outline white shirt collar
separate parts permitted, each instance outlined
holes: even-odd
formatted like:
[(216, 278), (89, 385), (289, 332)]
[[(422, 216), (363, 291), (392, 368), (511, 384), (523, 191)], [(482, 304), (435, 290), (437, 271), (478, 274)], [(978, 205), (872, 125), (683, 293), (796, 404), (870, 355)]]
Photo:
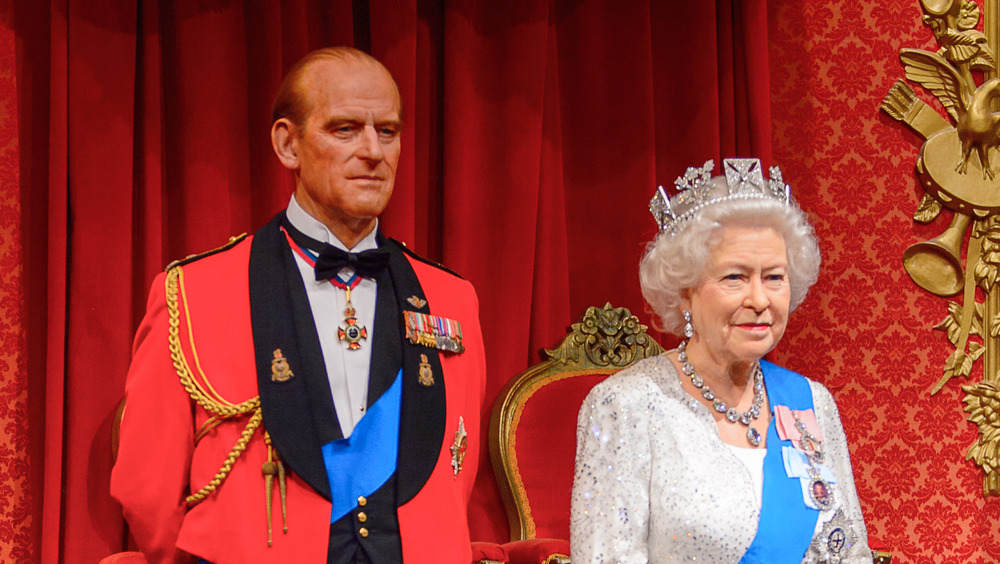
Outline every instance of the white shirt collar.
[(375, 228), (352, 248), (348, 249), (345, 244), (336, 237), (323, 223), (306, 212), (297, 202), (293, 193), (286, 211), (287, 218), (294, 227), (304, 234), (318, 241), (328, 243), (345, 251), (356, 252), (377, 248), (376, 235), (378, 228), (378, 219), (376, 219)]

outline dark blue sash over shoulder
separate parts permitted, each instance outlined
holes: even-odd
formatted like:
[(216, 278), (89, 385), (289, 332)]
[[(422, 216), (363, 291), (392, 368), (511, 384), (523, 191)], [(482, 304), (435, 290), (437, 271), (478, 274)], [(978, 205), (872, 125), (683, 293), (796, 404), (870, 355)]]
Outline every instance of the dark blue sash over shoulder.
[(761, 367), (772, 412), (772, 417), (767, 432), (767, 450), (763, 466), (763, 480), (762, 505), (757, 534), (741, 561), (746, 564), (797, 564), (801, 562), (811, 543), (820, 510), (805, 506), (799, 479), (786, 475), (782, 455), (782, 446), (792, 446), (791, 441), (782, 441), (777, 434), (773, 409), (775, 405), (785, 405), (794, 410), (807, 410), (813, 408), (812, 393), (807, 379), (799, 374), (762, 360)]
[(402, 369), (392, 385), (370, 408), (354, 429), (350, 437), (333, 441), (321, 446), (332, 493), (331, 523), (337, 521), (356, 507), (358, 496), (370, 496), (377, 490), (395, 473), (397, 464), (402, 386)]

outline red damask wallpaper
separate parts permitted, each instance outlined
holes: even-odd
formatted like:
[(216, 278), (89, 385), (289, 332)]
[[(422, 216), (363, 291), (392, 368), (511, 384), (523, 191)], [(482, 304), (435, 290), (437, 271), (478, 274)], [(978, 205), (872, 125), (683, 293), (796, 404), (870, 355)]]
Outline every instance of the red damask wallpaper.
[[(859, 2), (852, 0), (771, 0), (769, 22), (774, 161), (781, 166), (799, 202), (814, 221), (824, 255), (820, 281), (795, 315), (777, 356), (778, 362), (825, 382), (836, 396), (849, 440), (857, 482), (872, 544), (892, 550), (895, 562), (979, 563), (1000, 561), (1000, 499), (984, 499), (981, 493), (982, 473), (964, 454), (977, 437), (977, 427), (967, 421), (958, 378), (936, 395), (929, 394), (951, 349), (943, 333), (931, 328), (947, 315), (947, 302), (916, 287), (902, 267), (902, 251), (912, 243), (939, 235), (951, 219), (948, 212), (928, 226), (911, 220), (922, 193), (913, 173), (921, 138), (879, 110), (882, 98), (903, 72), (898, 56), (900, 48), (938, 49), (929, 29), (922, 26), (919, 1)], [(915, 86), (919, 96), (930, 104), (934, 98)], [(971, 380), (980, 380), (982, 368), (976, 365)]]
[(0, 100), (3, 104), (0, 108), (0, 562), (29, 562), (31, 558), (31, 515), (28, 489), (27, 378), (23, 363), (24, 348), (20, 229), (19, 181), (14, 42), (16, 37), (10, 27), (12, 4), (0, 1)]

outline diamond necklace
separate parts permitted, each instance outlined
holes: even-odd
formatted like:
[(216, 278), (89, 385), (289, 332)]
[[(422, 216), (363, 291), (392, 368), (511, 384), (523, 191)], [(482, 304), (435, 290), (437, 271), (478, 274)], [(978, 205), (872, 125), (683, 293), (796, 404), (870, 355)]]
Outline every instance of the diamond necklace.
[(695, 372), (694, 368), (688, 360), (686, 352), (688, 341), (684, 340), (678, 347), (679, 354), (678, 359), (681, 364), (682, 372), (689, 377), (693, 386), (701, 391), (701, 396), (712, 403), (714, 410), (725, 414), (725, 418), (731, 423), (739, 423), (748, 427), (746, 438), (749, 444), (754, 447), (759, 446), (762, 438), (760, 432), (751, 425), (753, 421), (759, 418), (764, 399), (764, 390), (763, 375), (758, 362), (755, 366), (754, 371), (753, 401), (749, 409), (741, 414), (735, 407), (728, 407), (722, 399), (716, 397), (714, 392), (705, 384), (703, 378)]

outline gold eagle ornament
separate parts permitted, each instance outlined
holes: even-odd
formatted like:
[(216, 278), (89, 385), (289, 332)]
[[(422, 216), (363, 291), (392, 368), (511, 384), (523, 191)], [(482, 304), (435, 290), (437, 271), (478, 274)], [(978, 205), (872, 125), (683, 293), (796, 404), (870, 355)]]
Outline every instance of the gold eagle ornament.
[[(906, 78), (924, 87), (940, 101), (950, 121), (919, 99), (904, 80), (897, 80), (882, 102), (881, 109), (897, 120), (904, 122), (925, 139), (916, 162), (917, 176), (925, 194), (914, 215), (915, 222), (931, 223), (945, 207), (954, 213), (950, 224), (940, 236), (911, 245), (903, 254), (903, 265), (912, 280), (920, 287), (941, 297), (960, 295), (959, 301), (948, 301), (948, 314), (933, 328), (944, 332), (954, 349), (944, 363), (941, 377), (929, 392), (934, 395), (955, 377), (970, 379), (974, 363), (982, 359), (983, 379), (960, 386), (966, 395), (963, 399), (970, 421), (978, 426), (978, 439), (966, 452), (966, 459), (974, 461), (983, 471), (982, 491), (984, 496), (1000, 496), (1000, 367), (1000, 249), (1000, 181), (991, 164), (1000, 145), (1000, 110), (1000, 86), (994, 54), (1000, 39), (1000, 3), (996, 0), (986, 0), (986, 34), (976, 31), (981, 11), (974, 0), (919, 0), (924, 14), (921, 22), (931, 30), (941, 47), (935, 52), (916, 49), (901, 49), (900, 56)], [(982, 84), (977, 85), (972, 71), (982, 72)], [(968, 240), (963, 260), (962, 245)], [(971, 173), (978, 165), (980, 174)]]

